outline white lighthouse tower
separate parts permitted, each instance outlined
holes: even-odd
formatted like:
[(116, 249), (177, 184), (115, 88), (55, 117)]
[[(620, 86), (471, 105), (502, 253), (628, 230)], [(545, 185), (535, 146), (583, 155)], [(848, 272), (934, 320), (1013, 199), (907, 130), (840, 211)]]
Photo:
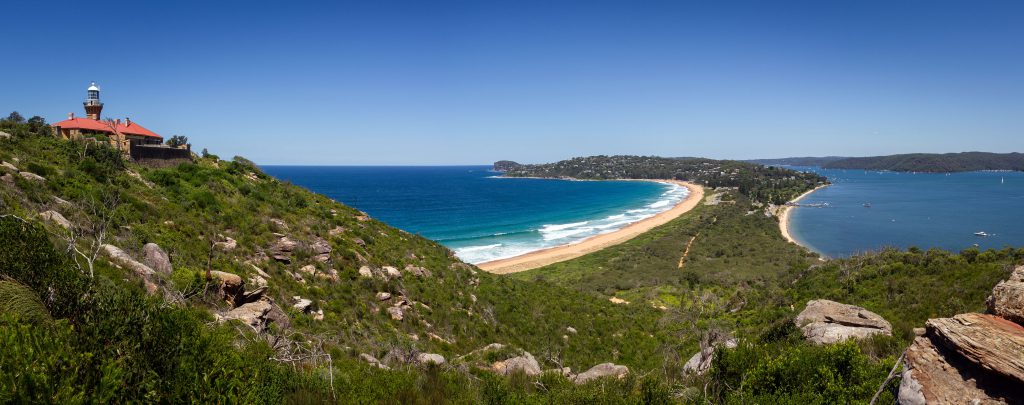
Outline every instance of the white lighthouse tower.
[(103, 103), (101, 102), (99, 97), (100, 89), (95, 82), (91, 82), (91, 84), (87, 90), (87, 98), (83, 104), (88, 118), (95, 120), (99, 120), (103, 106)]

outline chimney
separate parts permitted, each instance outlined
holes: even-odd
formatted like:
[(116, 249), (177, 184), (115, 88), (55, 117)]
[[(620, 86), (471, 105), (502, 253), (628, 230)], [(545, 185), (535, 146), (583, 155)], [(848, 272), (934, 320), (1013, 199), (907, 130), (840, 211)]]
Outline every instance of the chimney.
[(131, 124), (130, 118), (128, 117), (126, 117), (125, 120), (126, 126), (130, 126)]
[(121, 124), (121, 119), (116, 119), (115, 123), (116, 123), (117, 126), (120, 126)]
[(74, 114), (73, 112), (69, 112), (68, 115), (68, 119), (74, 119)]

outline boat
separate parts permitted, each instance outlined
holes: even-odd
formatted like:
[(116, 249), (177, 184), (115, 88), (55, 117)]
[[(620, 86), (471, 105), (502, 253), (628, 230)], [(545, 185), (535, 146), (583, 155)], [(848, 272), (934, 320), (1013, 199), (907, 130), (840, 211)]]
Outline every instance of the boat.
[(982, 231), (978, 231), (973, 234), (980, 237), (984, 237), (989, 236), (986, 232)]

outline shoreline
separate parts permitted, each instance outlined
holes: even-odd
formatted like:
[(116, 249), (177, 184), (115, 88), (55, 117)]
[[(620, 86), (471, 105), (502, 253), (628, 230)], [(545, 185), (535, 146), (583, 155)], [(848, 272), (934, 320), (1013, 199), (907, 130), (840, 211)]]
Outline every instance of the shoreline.
[(482, 270), (496, 274), (507, 274), (525, 271), (576, 258), (629, 240), (656, 227), (664, 224), (695, 208), (703, 198), (704, 191), (702, 186), (692, 183), (675, 180), (633, 179), (619, 179), (631, 181), (649, 181), (679, 185), (687, 188), (689, 192), (688, 196), (671, 208), (648, 218), (627, 225), (611, 233), (596, 235), (572, 244), (556, 246), (526, 253), (518, 256), (475, 264)]
[[(778, 214), (780, 231), (782, 235), (788, 242), (793, 243), (804, 248), (805, 249), (814, 251), (811, 248), (800, 243), (791, 235), (789, 227), (790, 216), (790, 212), (795, 206), (786, 205), (782, 207)], [(832, 184), (826, 184), (817, 187), (802, 194), (789, 202), (790, 203), (796, 203), (808, 196), (814, 192), (831, 185)]]

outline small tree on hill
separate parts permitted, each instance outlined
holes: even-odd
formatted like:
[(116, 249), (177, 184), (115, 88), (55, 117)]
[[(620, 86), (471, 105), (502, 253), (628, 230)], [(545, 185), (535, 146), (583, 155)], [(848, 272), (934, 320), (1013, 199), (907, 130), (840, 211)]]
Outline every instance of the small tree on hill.
[(179, 147), (188, 144), (188, 137), (179, 135), (175, 135), (166, 141), (166, 145), (173, 147)]
[(21, 124), (25, 122), (24, 118), (21, 114), (16, 111), (12, 111), (6, 119), (6, 121), (8, 121), (15, 124)]

